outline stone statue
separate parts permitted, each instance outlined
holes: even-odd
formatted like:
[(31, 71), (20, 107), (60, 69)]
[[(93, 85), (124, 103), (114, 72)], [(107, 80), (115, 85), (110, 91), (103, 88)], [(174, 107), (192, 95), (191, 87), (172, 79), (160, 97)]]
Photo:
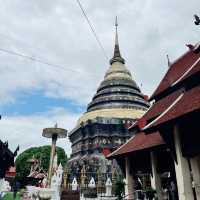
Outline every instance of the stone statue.
[(92, 177), (88, 185), (89, 189), (90, 187), (91, 189), (96, 187), (96, 184), (94, 178)]
[(10, 183), (3, 178), (2, 180), (1, 178), (1, 183), (0, 184), (1, 184), (0, 188), (0, 192), (3, 192), (1, 191), (6, 192), (12, 191), (11, 190), (11, 188)]
[(72, 182), (72, 191), (77, 191), (78, 189), (78, 183), (75, 177)]
[(85, 165), (84, 164), (81, 170), (81, 187), (85, 188), (83, 187), (85, 187), (86, 173)]
[(112, 197), (112, 183), (110, 178), (107, 178), (106, 182), (105, 186), (106, 184), (106, 196), (110, 197), (111, 195)]
[(51, 179), (51, 189), (55, 190), (54, 191), (53, 197), (51, 198), (58, 200), (60, 200), (60, 189), (62, 181), (63, 169), (63, 168), (61, 164), (62, 163), (60, 163), (57, 169)]

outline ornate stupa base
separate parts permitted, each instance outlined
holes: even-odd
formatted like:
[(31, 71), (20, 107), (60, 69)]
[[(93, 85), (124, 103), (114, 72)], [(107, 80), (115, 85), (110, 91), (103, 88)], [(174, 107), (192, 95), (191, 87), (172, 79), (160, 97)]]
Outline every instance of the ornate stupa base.
[(100, 154), (93, 154), (89, 155), (85, 155), (81, 157), (75, 157), (68, 161), (68, 179), (69, 183), (72, 183), (73, 179), (76, 178), (79, 184), (80, 188), (87, 187), (87, 186), (92, 178), (94, 178), (96, 185), (103, 185), (105, 186), (106, 181), (108, 177), (112, 180), (116, 180), (117, 178), (122, 176), (122, 173), (118, 165), (115, 160), (111, 161), (106, 159), (104, 155)]

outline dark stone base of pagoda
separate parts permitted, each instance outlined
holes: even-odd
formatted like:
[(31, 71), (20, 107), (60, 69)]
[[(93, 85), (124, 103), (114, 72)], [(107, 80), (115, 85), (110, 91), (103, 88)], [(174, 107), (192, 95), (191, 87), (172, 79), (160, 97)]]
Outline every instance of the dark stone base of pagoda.
[(91, 178), (94, 178), (96, 185), (99, 181), (104, 184), (109, 176), (112, 180), (117, 179), (117, 178), (122, 176), (122, 172), (117, 163), (115, 160), (111, 161), (105, 158), (105, 156), (101, 154), (97, 155), (92, 154), (86, 156), (86, 155), (82, 157), (75, 157), (68, 161), (68, 174), (69, 174), (68, 178), (68, 182), (71, 183), (75, 177), (79, 183), (83, 182), (83, 178), (86, 185), (90, 183)]

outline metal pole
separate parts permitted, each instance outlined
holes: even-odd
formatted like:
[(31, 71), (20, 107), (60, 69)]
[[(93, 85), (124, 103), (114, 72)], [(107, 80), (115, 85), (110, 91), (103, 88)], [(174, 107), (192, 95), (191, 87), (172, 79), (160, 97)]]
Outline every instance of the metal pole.
[(54, 157), (55, 155), (56, 144), (57, 138), (57, 134), (53, 134), (52, 137), (52, 142), (51, 151), (50, 160), (48, 173), (47, 186), (50, 187), (51, 185), (51, 180), (53, 168)]

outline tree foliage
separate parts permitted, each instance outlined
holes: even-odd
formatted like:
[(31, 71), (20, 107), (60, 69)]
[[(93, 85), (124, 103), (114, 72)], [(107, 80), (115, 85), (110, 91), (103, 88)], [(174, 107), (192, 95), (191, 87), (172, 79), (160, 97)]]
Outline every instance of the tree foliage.
[[(41, 159), (41, 167), (46, 171), (48, 171), (48, 169), (50, 158), (51, 146), (46, 145), (46, 146), (37, 147), (33, 147), (26, 150), (17, 156), (15, 163), (16, 169), (16, 179), (21, 180), (25, 177), (29, 175), (31, 166), (30, 163), (29, 163), (26, 161), (34, 156), (37, 159)], [(65, 153), (64, 149), (59, 147), (56, 147), (56, 149), (58, 160), (58, 164), (61, 163), (63, 167), (65, 165), (66, 165), (67, 160), (67, 156)]]

